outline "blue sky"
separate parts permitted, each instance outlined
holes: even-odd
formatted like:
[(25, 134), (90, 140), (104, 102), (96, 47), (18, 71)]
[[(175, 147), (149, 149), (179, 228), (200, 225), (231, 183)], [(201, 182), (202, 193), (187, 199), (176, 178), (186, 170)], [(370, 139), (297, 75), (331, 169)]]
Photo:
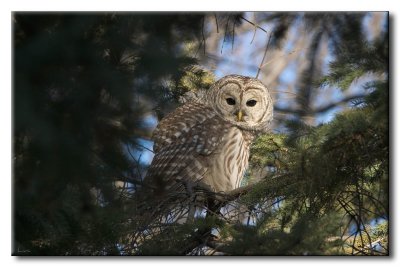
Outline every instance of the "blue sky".
[[(214, 73), (217, 79), (229, 74), (237, 74), (255, 77), (257, 72), (257, 68), (262, 59), (263, 53), (259, 53), (257, 47), (265, 47), (268, 40), (269, 35), (262, 31), (258, 30), (253, 41), (254, 32), (250, 31), (236, 35), (233, 50), (231, 41), (226, 41), (219, 56), (224, 59), (218, 64), (215, 67)], [(277, 88), (269, 88), (275, 91), (279, 100), (276, 104), (283, 108), (293, 104), (292, 100), (294, 96), (289, 97), (285, 91), (288, 85), (293, 84), (296, 80), (298, 66), (301, 62), (297, 61), (293, 61), (279, 74), (279, 82)], [(361, 85), (356, 83), (345, 93), (337, 88), (330, 88), (330, 92), (326, 89), (318, 89), (315, 99), (315, 105), (319, 106), (327, 104), (332, 101), (339, 101), (346, 95), (359, 94), (363, 89)], [(142, 163), (148, 164), (152, 160), (153, 154), (147, 150), (152, 150), (153, 146), (153, 142), (143, 139), (139, 139), (139, 144), (148, 149), (141, 149), (136, 153)], [(336, 113), (343, 110), (345, 106), (338, 106), (316, 116), (315, 124), (320, 124), (329, 122), (334, 118)], [(322, 65), (322, 70), (325, 75), (329, 70), (329, 63), (334, 59), (329, 49)], [(154, 116), (146, 116), (143, 122), (152, 128), (155, 128), (158, 122)], [(287, 42), (282, 49), (285, 53), (289, 54), (293, 49), (293, 43)], [(301, 20), (297, 20), (297, 25), (290, 30), (289, 34), (296, 34), (297, 28)], [(366, 27), (371, 20), (371, 16), (366, 16), (363, 23)], [(265, 29), (272, 29), (271, 24), (265, 24), (259, 25)], [(221, 51), (223, 40), (221, 38), (218, 51)], [(246, 18), (251, 20), (251, 13), (247, 13)], [(264, 63), (269, 61), (268, 52)], [(383, 27), (383, 23), (384, 19), (382, 19), (380, 27)], [(271, 68), (273, 64), (264, 66)], [(329, 92), (329, 97), (324, 96)], [(365, 82), (365, 79), (360, 82)]]
[[(255, 77), (258, 66), (262, 59), (263, 53), (258, 52), (260, 47), (265, 47), (269, 36), (268, 33), (258, 30), (252, 43), (254, 31), (251, 31), (236, 35), (233, 50), (230, 42), (224, 44), (224, 48), (220, 56), (225, 59), (217, 66), (215, 72), (217, 78), (233, 73)], [(297, 70), (302, 61), (293, 61), (280, 73), (278, 86), (275, 88), (270, 88), (275, 94), (277, 100), (276, 105), (283, 108), (293, 105), (293, 96), (286, 93), (286, 88), (294, 84), (297, 78)], [(315, 93), (315, 107), (324, 106), (332, 102), (337, 102), (345, 97), (362, 93), (364, 90), (362, 86), (370, 77), (361, 78), (359, 83), (354, 83), (348, 91), (344, 92), (338, 88), (316, 88)], [(318, 114), (315, 119), (315, 125), (326, 123), (332, 120), (338, 112), (342, 111), (351, 105), (342, 105), (333, 108), (323, 113)], [(328, 50), (321, 66), (323, 75), (329, 73), (329, 63), (335, 59), (328, 45)], [(363, 22), (364, 30), (370, 41), (372, 37), (371, 31), (367, 30), (373, 18), (372, 13), (368, 13)], [(300, 32), (305, 29), (299, 27), (303, 20), (297, 20), (289, 31), (289, 35), (299, 36)], [(289, 41), (282, 47), (282, 52), (287, 55), (293, 51), (294, 46), (293, 41)], [(385, 16), (383, 16), (376, 27), (383, 29), (385, 20)], [(259, 26), (267, 30), (272, 29), (272, 24), (263, 23)], [(245, 17), (252, 22), (252, 12), (248, 12)], [(270, 60), (268, 52), (264, 63)], [(266, 65), (265, 68), (272, 67), (273, 63), (270, 65)], [(294, 53), (304, 53), (304, 51), (298, 51)], [(219, 46), (222, 47), (222, 39)]]

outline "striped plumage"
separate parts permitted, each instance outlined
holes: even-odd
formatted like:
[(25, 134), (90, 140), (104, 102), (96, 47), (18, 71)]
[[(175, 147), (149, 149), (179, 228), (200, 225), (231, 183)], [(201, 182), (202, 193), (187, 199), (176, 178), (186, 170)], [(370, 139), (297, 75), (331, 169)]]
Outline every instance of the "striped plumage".
[(178, 108), (162, 120), (153, 134), (155, 155), (147, 176), (160, 183), (167, 189), (173, 188), (177, 181), (185, 181), (187, 185), (200, 182), (210, 187), (215, 192), (226, 192), (239, 187), (248, 163), (250, 145), (254, 137), (259, 133), (267, 130), (272, 118), (272, 99), (266, 87), (256, 79), (237, 75), (231, 75), (223, 78), (218, 81), (198, 99), (193, 100)]

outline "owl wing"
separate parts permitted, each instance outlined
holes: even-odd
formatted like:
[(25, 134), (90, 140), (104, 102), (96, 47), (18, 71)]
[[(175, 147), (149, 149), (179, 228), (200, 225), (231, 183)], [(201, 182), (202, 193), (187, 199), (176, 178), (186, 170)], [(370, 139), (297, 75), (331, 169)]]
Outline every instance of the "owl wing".
[(217, 116), (213, 109), (200, 103), (191, 102), (180, 107), (161, 121), (154, 133), (154, 149), (155, 155), (147, 176), (158, 178), (166, 182), (172, 180), (199, 181), (203, 178), (207, 168), (204, 157), (208, 156), (216, 151), (218, 146), (221, 142), (224, 134), (227, 130), (228, 123)]

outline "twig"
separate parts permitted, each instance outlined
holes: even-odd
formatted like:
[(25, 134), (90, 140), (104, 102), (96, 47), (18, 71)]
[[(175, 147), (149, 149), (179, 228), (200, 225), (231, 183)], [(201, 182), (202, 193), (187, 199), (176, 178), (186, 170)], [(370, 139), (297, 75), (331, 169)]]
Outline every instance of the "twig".
[(215, 250), (217, 252), (223, 252), (221, 251), (220, 251), (225, 244), (224, 243), (211, 240), (207, 240), (206, 245), (211, 248)]
[(219, 33), (219, 29), (217, 16), (215, 12), (214, 14), (215, 20), (217, 29), (217, 33)]
[(254, 33), (251, 41), (250, 44), (252, 44), (254, 40), (256, 35), (257, 27), (254, 27)]
[[(354, 99), (365, 97), (365, 94), (359, 94), (357, 95), (351, 96), (343, 98), (343, 99), (336, 102), (325, 105), (326, 106), (319, 107), (315, 109), (310, 110), (310, 113), (314, 114), (318, 114), (323, 113), (341, 104), (344, 104)], [(274, 110), (284, 113), (294, 113), (298, 112), (298, 110), (290, 108), (283, 108), (278, 106), (274, 106)]]
[(258, 69), (257, 73), (255, 78), (258, 79), (261, 69), (262, 66), (266, 56), (266, 54), (268, 50), (270, 42), (272, 35), (272, 31), (269, 36), (265, 51), (263, 57), (263, 58)]
[(132, 158), (136, 165), (139, 176), (140, 177), (142, 177), (142, 174), (140, 168), (140, 161), (142, 154), (142, 152), (137, 160), (136, 158), (135, 158), (130, 149), (129, 145), (125, 146), (127, 147), (127, 150), (131, 158)]
[(233, 53), (234, 42), (235, 38), (235, 26), (236, 22), (234, 19), (234, 22), (232, 32), (232, 44), (231, 49)]
[(202, 184), (198, 184), (193, 187), (193, 189), (198, 193), (202, 193), (208, 197), (218, 201), (221, 206), (238, 198), (243, 195), (248, 193), (254, 186), (254, 184), (253, 184), (238, 188), (227, 193), (224, 193), (214, 192), (208, 187)]
[(135, 145), (142, 148), (143, 149), (148, 151), (154, 154), (155, 152), (153, 150), (146, 147), (138, 143), (135, 144)]
[(299, 50), (294, 50), (290, 52), (281, 56), (277, 57), (274, 58), (268, 61), (261, 66), (261, 68), (271, 63), (276, 60), (278, 60), (278, 59), (288, 55), (290, 55), (295, 53)]
[(221, 49), (221, 55), (223, 50), (223, 49), (227, 34), (228, 28), (230, 17), (228, 17), (228, 19), (226, 23), (224, 35), (224, 37)]
[(266, 34), (267, 32), (267, 30), (266, 30), (254, 23), (248, 20), (242, 16), (239, 17), (239, 18), (244, 20), (252, 25), (257, 28), (265, 32)]
[(202, 24), (202, 33), (203, 49), (203, 53), (205, 56), (206, 52), (206, 43), (204, 33), (204, 26), (205, 22), (205, 18), (203, 15)]

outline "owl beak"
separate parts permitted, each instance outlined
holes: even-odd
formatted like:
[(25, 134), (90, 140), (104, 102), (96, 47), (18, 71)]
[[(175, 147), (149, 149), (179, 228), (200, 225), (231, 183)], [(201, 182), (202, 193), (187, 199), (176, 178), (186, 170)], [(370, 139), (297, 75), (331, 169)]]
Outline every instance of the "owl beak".
[(243, 117), (243, 113), (240, 109), (237, 114), (237, 120), (238, 122), (242, 121)]

